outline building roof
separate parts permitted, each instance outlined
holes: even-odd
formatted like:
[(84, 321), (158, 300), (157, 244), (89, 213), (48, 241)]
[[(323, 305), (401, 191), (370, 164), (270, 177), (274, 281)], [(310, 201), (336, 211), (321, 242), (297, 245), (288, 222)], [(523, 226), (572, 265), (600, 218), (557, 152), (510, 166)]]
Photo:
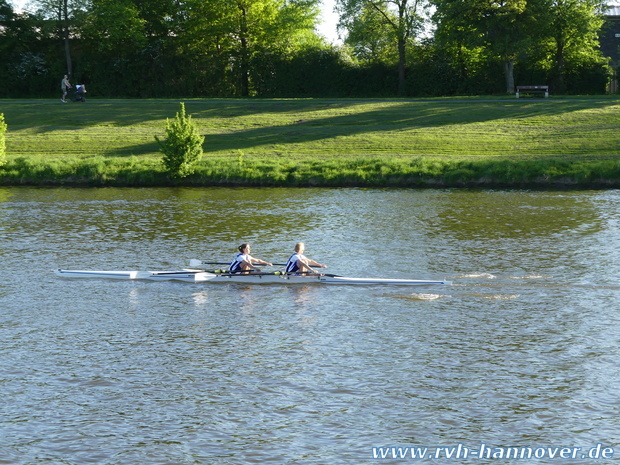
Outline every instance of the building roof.
[(607, 10), (605, 11), (604, 16), (620, 16), (620, 5), (609, 5)]

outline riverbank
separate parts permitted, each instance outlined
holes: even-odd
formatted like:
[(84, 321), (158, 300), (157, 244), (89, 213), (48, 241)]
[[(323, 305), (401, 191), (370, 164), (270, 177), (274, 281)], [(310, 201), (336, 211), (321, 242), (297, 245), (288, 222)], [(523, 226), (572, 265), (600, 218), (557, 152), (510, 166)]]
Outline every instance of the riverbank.
[(179, 185), (196, 186), (465, 187), (535, 187), (620, 188), (620, 133), (617, 129), (620, 100), (614, 99), (454, 99), (373, 101), (363, 100), (185, 100), (186, 109), (205, 138), (204, 155), (194, 175), (180, 181), (169, 180), (163, 172), (155, 136), (164, 136), (165, 118), (173, 118), (180, 103), (176, 100), (122, 101), (92, 101), (69, 104), (50, 102), (3, 102), (0, 107), (7, 124), (7, 164), (0, 168), (0, 185), (159, 186)]

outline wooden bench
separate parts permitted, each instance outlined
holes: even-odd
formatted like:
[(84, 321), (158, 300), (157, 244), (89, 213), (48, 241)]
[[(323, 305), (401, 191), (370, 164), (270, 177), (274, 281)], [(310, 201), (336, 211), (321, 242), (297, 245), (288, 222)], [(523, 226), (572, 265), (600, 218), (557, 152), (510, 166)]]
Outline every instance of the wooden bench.
[(547, 98), (549, 95), (549, 86), (545, 85), (536, 85), (534, 86), (516, 86), (516, 98), (520, 98), (520, 93), (544, 93), (544, 97)]

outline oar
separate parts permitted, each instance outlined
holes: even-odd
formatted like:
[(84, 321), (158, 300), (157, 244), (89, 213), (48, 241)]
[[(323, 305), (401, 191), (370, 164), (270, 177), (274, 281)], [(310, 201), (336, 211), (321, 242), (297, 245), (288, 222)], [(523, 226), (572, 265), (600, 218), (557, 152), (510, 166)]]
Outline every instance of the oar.
[(318, 277), (322, 276), (331, 277), (343, 277), (340, 275), (325, 273), (310, 273), (306, 272), (302, 273), (287, 273), (283, 271), (267, 272), (246, 271), (240, 272), (230, 272), (226, 270), (206, 270), (206, 272), (216, 274), (222, 276), (267, 276), (265, 275), (274, 276), (299, 276)]
[[(196, 259), (190, 259), (190, 266), (193, 267), (199, 267), (203, 265), (224, 265), (226, 266), (230, 265), (230, 262), (209, 262)], [(286, 266), (286, 264), (281, 264), (275, 263), (271, 265), (274, 266)], [(257, 266), (267, 266), (262, 264), (255, 263), (252, 265)]]
[(208, 273), (220, 275), (225, 276), (246, 276), (250, 275), (254, 276), (259, 275), (283, 275), (288, 274), (283, 271), (267, 272), (263, 272), (251, 270), (245, 271), (235, 272), (231, 272), (226, 269), (201, 269), (199, 270), (192, 270), (173, 272), (169, 272), (169, 274), (193, 273), (197, 274), (200, 273)]
[[(290, 276), (298, 275), (315, 276), (338, 277), (343, 277), (340, 275), (325, 273), (318, 273), (304, 272), (300, 273), (272, 272), (240, 272), (232, 273), (226, 270), (204, 270), (207, 272), (227, 276), (245, 276), (251, 275), (255, 276), (259, 275), (292, 275)], [(197, 267), (208, 264), (215, 265), (227, 265), (230, 263), (214, 262), (205, 262), (195, 259), (190, 259), (190, 266)], [(272, 264), (275, 266), (286, 266), (281, 264)]]
[(286, 273), (278, 271), (274, 272), (257, 272), (253, 271), (245, 272), (238, 272), (232, 273), (225, 271), (227, 272), (215, 273), (221, 276), (233, 276), (237, 277), (250, 276), (275, 276), (286, 275)]
[(200, 272), (215, 274), (221, 276), (232, 276), (236, 277), (251, 276), (275, 276), (286, 275), (288, 274), (282, 271), (269, 272), (251, 271), (235, 272), (231, 272), (227, 270), (222, 270), (219, 269), (215, 270), (193, 271), (189, 273), (202, 273)]

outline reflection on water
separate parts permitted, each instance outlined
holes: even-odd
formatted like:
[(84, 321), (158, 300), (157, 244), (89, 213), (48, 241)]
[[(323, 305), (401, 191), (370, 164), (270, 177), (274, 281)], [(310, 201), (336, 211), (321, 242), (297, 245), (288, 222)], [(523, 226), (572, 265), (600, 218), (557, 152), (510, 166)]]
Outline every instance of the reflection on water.
[(601, 220), (589, 197), (569, 192), (565, 193), (549, 192), (509, 191), (502, 192), (492, 191), (460, 191), (452, 197), (453, 202), (439, 213), (434, 229), (445, 233), (449, 231), (462, 239), (468, 239), (480, 237), (489, 240), (515, 238), (520, 239), (526, 236), (536, 236), (555, 235), (559, 238), (565, 235), (591, 233), (601, 229)]
[[(4, 393), (0, 409), (2, 463), (197, 464), (304, 463), (372, 464), (372, 447), (389, 445), (438, 446), (534, 446), (618, 447), (620, 314), (619, 195), (616, 191), (587, 192), (319, 189), (50, 189), (0, 188), (0, 256), (8, 273), (0, 283), (0, 385)], [(52, 268), (113, 269), (168, 269), (186, 266), (191, 258), (228, 261), (243, 241), (252, 241), (255, 255), (278, 262), (285, 260), (297, 240), (306, 242), (308, 255), (329, 264), (328, 272), (353, 276), (448, 278), (454, 286), (429, 288), (207, 284), (59, 279), (51, 273)]]

